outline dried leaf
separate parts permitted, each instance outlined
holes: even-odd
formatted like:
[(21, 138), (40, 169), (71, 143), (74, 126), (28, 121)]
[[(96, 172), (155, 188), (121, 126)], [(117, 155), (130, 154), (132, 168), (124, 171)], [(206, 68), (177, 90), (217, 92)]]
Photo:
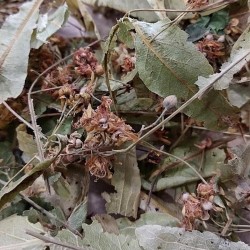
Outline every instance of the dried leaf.
[(20, 124), (16, 129), (19, 148), (25, 154), (25, 158), (26, 162), (27, 162), (37, 154), (37, 146), (33, 136), (27, 133), (26, 127), (24, 124)]
[(114, 170), (115, 172), (112, 178), (111, 183), (115, 188), (117, 192), (112, 194), (106, 194), (104, 198), (107, 202), (106, 207), (108, 213), (112, 213), (119, 214), (130, 217), (130, 216), (137, 217), (137, 213), (140, 196), (141, 182), (139, 170), (137, 164), (135, 149), (126, 153), (121, 154), (117, 155), (117, 156), (114, 162)]
[(39, 7), (43, 0), (35, 0), (33, 1), (24, 3), (20, 8), (20, 10), (17, 14), (9, 16), (6, 20), (2, 27), (0, 31), (0, 76), (0, 93), (1, 91), (0, 99), (0, 103), (1, 103), (11, 97), (16, 98), (22, 92), (25, 80), (27, 73), (28, 61), (30, 49), (30, 44), (31, 36), (37, 20)]
[(225, 250), (249, 250), (250, 248), (249, 246), (242, 242), (231, 242), (222, 238), (221, 238), (214, 234), (209, 232), (204, 232), (194, 231), (190, 232), (180, 228), (165, 227), (157, 225), (146, 225), (136, 229), (135, 233), (141, 247), (146, 250), (159, 249), (170, 250), (174, 249), (193, 250), (212, 250), (216, 249)]
[[(235, 74), (239, 72), (246, 63), (246, 62), (250, 60), (250, 55), (248, 55), (248, 56), (235, 65), (235, 66), (225, 73), (214, 85), (214, 89), (219, 90), (227, 89), (232, 81)], [(225, 70), (229, 65), (235, 62), (244, 56), (245, 54), (250, 53), (250, 50), (241, 49), (234, 54), (231, 54), (231, 55), (228, 61), (221, 66), (221, 71)], [(196, 82), (195, 83), (200, 89), (207, 85), (215, 79), (220, 74), (218, 73), (211, 75), (207, 78), (200, 76)]]
[(48, 14), (49, 13), (41, 14), (39, 17), (38, 21), (38, 25), (35, 33), (32, 38), (31, 45), (32, 48), (38, 49), (42, 44), (46, 43), (48, 38), (61, 28), (63, 24), (64, 24), (68, 17), (68, 11), (67, 13), (68, 8), (66, 4), (64, 4), (56, 9), (54, 13)]

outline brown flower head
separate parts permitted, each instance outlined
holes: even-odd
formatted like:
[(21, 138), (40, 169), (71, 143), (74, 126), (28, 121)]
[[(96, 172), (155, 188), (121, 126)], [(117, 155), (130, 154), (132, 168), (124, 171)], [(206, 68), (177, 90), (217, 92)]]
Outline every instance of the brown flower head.
[(210, 0), (188, 0), (187, 2), (189, 6), (191, 6), (193, 8), (198, 8), (208, 5), (209, 1)]
[(82, 117), (77, 125), (78, 127), (82, 127), (88, 132), (87, 137), (85, 141), (88, 147), (91, 144), (91, 140), (93, 140), (92, 146), (98, 147), (110, 145), (120, 146), (122, 144), (127, 141), (133, 141), (137, 139), (137, 135), (132, 132), (132, 128), (128, 125), (120, 118), (110, 111), (110, 106), (112, 102), (109, 97), (102, 97), (102, 102), (100, 106), (95, 110), (90, 106), (85, 110)]
[(92, 72), (99, 74), (100, 74), (100, 69), (101, 65), (98, 62), (94, 54), (94, 53), (91, 52), (90, 48), (80, 48), (80, 49), (76, 51), (73, 58), (73, 62), (75, 66), (75, 71), (80, 75), (87, 77), (91, 77)]
[(96, 155), (91, 155), (91, 156), (87, 158), (85, 166), (88, 168), (90, 173), (98, 178), (102, 178), (107, 177), (109, 180), (112, 176), (112, 175), (109, 169), (111, 168), (111, 161), (109, 157), (98, 156)]

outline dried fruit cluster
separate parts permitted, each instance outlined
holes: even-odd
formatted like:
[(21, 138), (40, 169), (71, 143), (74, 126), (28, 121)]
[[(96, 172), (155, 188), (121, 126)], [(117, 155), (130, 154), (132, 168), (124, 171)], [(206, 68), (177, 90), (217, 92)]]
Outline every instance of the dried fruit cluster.
[(197, 195), (194, 194), (184, 193), (182, 197), (182, 200), (184, 204), (182, 211), (183, 217), (182, 223), (183, 227), (187, 230), (191, 230), (195, 229), (195, 224), (196, 220), (207, 220), (211, 217), (210, 216), (209, 212), (212, 210), (217, 211), (221, 211), (221, 208), (218, 207), (214, 205), (214, 197), (216, 193), (213, 180), (210, 181), (210, 182), (206, 184), (202, 183), (198, 185), (197, 190)]
[(124, 44), (120, 44), (119, 46), (115, 48), (113, 53), (112, 56), (112, 64), (116, 72), (122, 71), (121, 72), (127, 73), (133, 70), (135, 67), (136, 58), (134, 53), (133, 52), (129, 52), (125, 45)]
[(103, 74), (103, 70), (101, 65), (98, 62), (95, 56), (91, 51), (90, 48), (81, 48), (76, 51), (73, 57), (73, 63), (69, 64), (64, 67), (59, 67), (54, 70), (47, 75), (42, 85), (42, 89), (50, 90), (49, 92), (54, 98), (62, 100), (61, 101), (62, 106), (66, 105), (69, 108), (77, 106), (76, 112), (80, 110), (88, 105), (92, 94), (95, 88), (91, 87), (94, 83), (90, 80), (86, 85), (82, 86), (78, 85), (82, 78), (86, 78), (88, 79), (95, 75), (99, 75)]
[(135, 141), (138, 137), (132, 130), (131, 126), (127, 125), (122, 119), (117, 116), (110, 110), (110, 106), (112, 102), (109, 97), (103, 96), (101, 105), (95, 110), (92, 109), (91, 105), (85, 110), (81, 118), (76, 125), (77, 128), (81, 127), (85, 129), (87, 133), (83, 146), (84, 151), (91, 151), (92, 153), (87, 156), (86, 160), (86, 164), (91, 174), (96, 176), (100, 178), (106, 177), (111, 178), (111, 173), (110, 171), (112, 156), (108, 156), (105, 152), (112, 150), (114, 147), (118, 147), (125, 142), (130, 141)]
[[(134, 141), (138, 139), (137, 135), (133, 132), (132, 127), (128, 125), (111, 111), (110, 106), (112, 102), (109, 97), (103, 96), (102, 99), (102, 103), (94, 110), (89, 103), (88, 108), (84, 110), (83, 115), (75, 125), (76, 128), (83, 128), (86, 132), (86, 137), (84, 141), (82, 141), (82, 135), (77, 132), (71, 134), (67, 141), (67, 146), (59, 156), (56, 164), (62, 164), (66, 166), (73, 163), (85, 164), (91, 174), (99, 178), (105, 178), (103, 177), (111, 178), (112, 175), (110, 170), (112, 166), (112, 153), (109, 152), (115, 147), (119, 147), (125, 142), (130, 141)], [(52, 156), (56, 154), (52, 154)]]
[(207, 0), (188, 0), (187, 3), (190, 7), (194, 9), (202, 7), (208, 5), (209, 1)]

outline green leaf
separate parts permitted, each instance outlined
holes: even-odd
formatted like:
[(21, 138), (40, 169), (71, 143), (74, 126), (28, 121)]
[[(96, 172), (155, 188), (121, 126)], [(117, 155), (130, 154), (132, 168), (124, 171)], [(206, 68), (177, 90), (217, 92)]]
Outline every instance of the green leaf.
[(140, 195), (141, 183), (140, 175), (137, 163), (136, 154), (135, 150), (128, 151), (130, 152), (117, 155), (114, 161), (113, 167), (115, 172), (110, 183), (115, 187), (116, 193), (109, 194), (105, 193), (104, 198), (107, 202), (106, 207), (108, 213), (112, 213), (119, 214), (130, 217), (130, 216), (137, 217), (137, 213)]
[(10, 142), (6, 141), (2, 142), (0, 142), (0, 157), (1, 163), (0, 161), (0, 166), (13, 166), (15, 162), (15, 158), (12, 152), (12, 146)]
[(221, 238), (214, 234), (209, 232), (204, 232), (194, 231), (190, 232), (180, 228), (163, 227), (158, 225), (146, 225), (136, 229), (135, 232), (140, 245), (143, 249), (147, 250), (158, 249), (171, 250), (175, 249), (192, 250), (213, 250), (217, 249), (224, 250), (249, 250), (250, 248), (249, 246), (242, 242), (231, 242), (222, 238)]
[[(158, 191), (163, 190), (167, 188), (171, 188), (176, 187), (200, 180), (199, 176), (190, 168), (182, 163), (181, 163), (173, 169), (170, 169), (164, 173), (164, 177), (160, 178), (156, 183), (154, 191)], [(207, 150), (204, 159), (202, 167), (201, 175), (205, 178), (214, 176), (219, 171), (225, 171), (226, 169), (223, 170), (225, 167), (223, 163), (226, 157), (224, 151), (215, 147), (214, 149)], [(196, 153), (198, 149), (193, 146), (184, 145), (186, 146), (176, 148), (172, 153), (173, 155), (177, 156), (182, 159), (186, 157), (190, 156)], [(198, 156), (191, 160), (193, 161), (187, 161), (199, 172), (201, 158)], [(144, 180), (141, 185), (147, 190), (150, 190), (151, 184)], [(164, 165), (177, 161), (168, 158), (164, 161)]]
[(83, 228), (85, 233), (85, 237), (83, 241), (87, 243), (92, 247), (95, 249), (100, 249), (107, 250), (105, 249), (120, 250), (128, 250), (132, 249), (135, 250), (140, 249), (140, 248), (136, 240), (133, 240), (131, 237), (122, 235), (116, 235), (107, 233), (103, 233), (103, 230), (100, 224), (95, 221), (90, 225), (83, 224)]
[(46, 13), (39, 16), (37, 28), (35, 33), (31, 42), (31, 47), (37, 49), (42, 45), (45, 43), (47, 43), (47, 39), (57, 31), (60, 29), (67, 19), (68, 17), (68, 8), (66, 4), (64, 4), (56, 9), (56, 11), (50, 14)]
[[(149, 90), (163, 97), (174, 94), (179, 98), (186, 100), (195, 94), (198, 90), (194, 83), (199, 76), (207, 76), (212, 73), (212, 69), (208, 62), (202, 54), (198, 52), (194, 45), (186, 41), (187, 34), (174, 25), (169, 27), (163, 31), (163, 28), (167, 21), (162, 21), (152, 24), (136, 21), (131, 21), (135, 27), (136, 35), (135, 46), (137, 58), (136, 65), (140, 77)], [(222, 93), (211, 92), (207, 97), (193, 102), (184, 112), (190, 116), (201, 121), (204, 121), (206, 126), (212, 128), (217, 128), (222, 125), (222, 117), (232, 113), (233, 109), (228, 103)], [(159, 35), (152, 41), (151, 41), (158, 33)]]
[(223, 32), (224, 28), (228, 25), (229, 21), (229, 15), (228, 11), (222, 10), (220, 11), (218, 11), (212, 14), (208, 27), (209, 28), (214, 32), (216, 33)]
[(24, 3), (20, 8), (19, 12), (15, 15), (11, 15), (7, 18), (0, 31), (0, 94), (0, 103), (1, 103), (11, 97), (15, 98), (21, 94), (27, 74), (28, 61), (29, 57), (31, 36), (37, 20), (39, 7), (43, 0), (33, 0), (33, 1)]
[(250, 101), (250, 86), (249, 84), (245, 85), (235, 84), (233, 85), (231, 85), (227, 91), (228, 97), (229, 100), (231, 104), (239, 108), (243, 107), (244, 105)]
[(87, 213), (87, 211), (88, 201), (86, 197), (81, 203), (76, 206), (68, 219), (68, 225), (72, 228), (77, 230), (81, 230), (82, 228), (82, 223), (84, 223), (86, 219)]
[(18, 249), (27, 250), (44, 250), (47, 244), (46, 243), (27, 234), (26, 235), (26, 230), (29, 229), (38, 233), (42, 232), (42, 227), (39, 223), (33, 224), (30, 223), (26, 217), (14, 215), (0, 221), (0, 249), (5, 250), (14, 250)]

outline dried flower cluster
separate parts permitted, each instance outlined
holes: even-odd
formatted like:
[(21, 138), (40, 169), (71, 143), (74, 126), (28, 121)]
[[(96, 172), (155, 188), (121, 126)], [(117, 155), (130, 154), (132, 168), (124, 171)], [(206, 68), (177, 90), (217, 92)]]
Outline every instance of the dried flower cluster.
[(118, 72), (121, 71), (125, 73), (132, 71), (135, 67), (136, 58), (134, 53), (129, 53), (125, 45), (124, 44), (120, 44), (119, 46), (114, 49), (114, 52), (112, 56), (112, 61), (114, 69)]
[(224, 43), (218, 41), (207, 39), (203, 39), (203, 40), (198, 42), (196, 45), (199, 51), (203, 53), (210, 62), (214, 62), (215, 60), (224, 56), (225, 56), (225, 48)]
[(111, 174), (109, 170), (111, 166), (111, 157), (106, 156), (104, 151), (111, 150), (115, 146), (119, 146), (128, 141), (134, 141), (138, 138), (136, 134), (132, 131), (132, 128), (128, 125), (120, 118), (110, 111), (110, 106), (112, 102), (109, 97), (103, 96), (101, 105), (95, 110), (90, 106), (85, 110), (81, 118), (76, 125), (77, 128), (82, 127), (86, 130), (87, 134), (86, 138), (83, 145), (83, 150), (88, 151), (95, 152), (87, 157), (86, 164), (91, 174), (96, 176), (100, 178), (106, 177), (110, 178)]
[(99, 75), (103, 74), (103, 70), (101, 65), (98, 62), (94, 54), (90, 50), (89, 48), (81, 48), (76, 51), (73, 57), (73, 63), (68, 65), (64, 67), (59, 67), (54, 70), (49, 74), (46, 77), (42, 85), (42, 89), (46, 89), (55, 98), (61, 100), (62, 107), (65, 105), (70, 108), (76, 106), (76, 112), (81, 111), (83, 107), (86, 107), (89, 103), (92, 94), (94, 90), (94, 83), (92, 79), (86, 84), (83, 87), (78, 85), (80, 78), (92, 78), (93, 75)]
[(98, 75), (99, 75), (103, 74), (103, 70), (101, 64), (100, 66), (95, 56), (91, 51), (89, 48), (80, 48), (79, 50), (75, 52), (73, 59), (73, 62), (75, 66), (75, 70), (79, 75), (87, 77), (91, 77), (92, 73), (93, 72)]
[(197, 190), (197, 195), (194, 194), (184, 193), (182, 197), (182, 200), (184, 204), (182, 211), (183, 217), (182, 223), (186, 230), (191, 230), (195, 229), (195, 224), (196, 220), (208, 220), (210, 217), (209, 211), (213, 210), (218, 211), (222, 210), (221, 209), (215, 206), (213, 202), (215, 194), (214, 182), (211, 179), (210, 183), (204, 184), (202, 183), (198, 185)]
[(210, 0), (188, 0), (187, 3), (192, 9), (194, 9), (202, 7), (208, 5), (209, 1)]

